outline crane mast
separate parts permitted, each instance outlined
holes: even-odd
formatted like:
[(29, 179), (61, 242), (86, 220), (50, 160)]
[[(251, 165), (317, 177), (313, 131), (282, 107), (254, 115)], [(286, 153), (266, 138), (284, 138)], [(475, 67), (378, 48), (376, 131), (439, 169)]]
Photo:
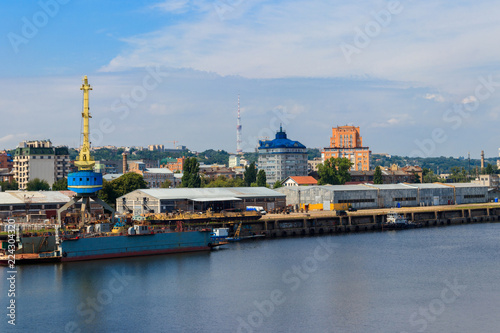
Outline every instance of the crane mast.
[(83, 110), (82, 114), (83, 122), (83, 142), (79, 153), (79, 157), (75, 164), (80, 171), (92, 170), (95, 164), (94, 160), (90, 154), (89, 127), (89, 119), (91, 116), (89, 110), (89, 92), (93, 88), (89, 85), (87, 76), (84, 76), (82, 85), (79, 90), (83, 90), (84, 97), (83, 102)]

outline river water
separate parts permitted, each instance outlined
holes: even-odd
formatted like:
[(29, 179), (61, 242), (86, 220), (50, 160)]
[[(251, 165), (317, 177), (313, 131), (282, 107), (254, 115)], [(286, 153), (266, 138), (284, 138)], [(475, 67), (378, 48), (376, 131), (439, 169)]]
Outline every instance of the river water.
[[(8, 297), (9, 286), (7, 268), (0, 268), (2, 310), (0, 332), (307, 332), (500, 332), (500, 224), (479, 224), (435, 228), (330, 236), (262, 240), (233, 244), (212, 252), (143, 257), (72, 263), (17, 267), (14, 297)], [(7, 308), (11, 299), (15, 300), (15, 327), (8, 323)]]

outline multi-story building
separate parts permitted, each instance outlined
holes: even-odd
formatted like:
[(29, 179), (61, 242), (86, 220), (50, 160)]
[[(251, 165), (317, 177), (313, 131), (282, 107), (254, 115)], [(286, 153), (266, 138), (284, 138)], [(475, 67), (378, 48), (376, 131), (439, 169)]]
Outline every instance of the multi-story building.
[(160, 166), (163, 168), (167, 168), (173, 172), (182, 172), (183, 170), (183, 166), (185, 160), (186, 160), (185, 156), (180, 158), (168, 158), (162, 161), (163, 164)]
[(10, 154), (9, 154), (5, 151), (1, 151), (0, 154), (0, 169), (8, 169), (10, 172), (13, 168), (13, 160)]
[(118, 174), (123, 173), (123, 161), (121, 160), (103, 160), (99, 161), (96, 161), (96, 163), (94, 167), (94, 171), (102, 173), (103, 175), (108, 174)]
[(135, 162), (131, 165), (130, 172), (134, 172), (143, 176), (144, 180), (148, 184), (148, 188), (160, 188), (165, 181), (168, 180), (170, 181), (172, 188), (174, 185), (174, 175), (172, 171), (166, 168), (148, 168), (145, 162)]
[(307, 176), (308, 172), (307, 157), (308, 159), (307, 148), (299, 142), (288, 139), (286, 134), (280, 126), (280, 130), (277, 132), (274, 140), (259, 141), (258, 154), (259, 152), (258, 163), (258, 170), (264, 170), (266, 174), (266, 180), (268, 184), (273, 184), (277, 181), (283, 180), (290, 176)]
[(360, 133), (359, 127), (349, 126), (339, 126), (336, 128), (332, 128), (332, 136), (330, 139), (330, 147), (324, 148), (322, 155), (322, 162), (332, 157), (337, 158), (348, 158), (353, 164), (351, 170), (362, 171), (368, 171), (370, 168), (370, 151), (368, 147), (363, 147), (362, 140)]
[(19, 190), (25, 190), (28, 182), (36, 178), (47, 181), (50, 186), (56, 181), (67, 176), (68, 173), (71, 172), (71, 165), (69, 157), (69, 152), (67, 147), (53, 147), (50, 140), (42, 141), (25, 141), (20, 143), (15, 152), (13, 169), (15, 178), (19, 185)]

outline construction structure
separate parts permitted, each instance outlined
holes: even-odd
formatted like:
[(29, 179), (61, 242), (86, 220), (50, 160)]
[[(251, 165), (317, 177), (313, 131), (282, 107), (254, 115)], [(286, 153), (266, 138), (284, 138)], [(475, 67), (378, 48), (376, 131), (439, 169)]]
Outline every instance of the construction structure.
[(112, 213), (111, 216), (113, 221), (114, 215), (114, 209), (97, 197), (97, 192), (102, 189), (103, 183), (102, 174), (93, 171), (95, 163), (94, 159), (90, 154), (90, 144), (89, 137), (90, 133), (89, 126), (89, 119), (91, 118), (89, 110), (89, 91), (93, 89), (88, 82), (87, 76), (85, 76), (80, 90), (82, 90), (84, 99), (82, 116), (83, 118), (83, 142), (77, 160), (73, 163), (78, 167), (78, 171), (68, 175), (68, 189), (77, 193), (71, 200), (57, 211), (59, 225), (61, 222), (61, 213), (70, 207), (75, 205), (78, 201), (82, 200), (80, 226), (83, 226), (85, 222), (85, 214), (87, 209), (91, 215), (90, 204), (91, 199), (95, 202), (99, 204)]
[(347, 158), (353, 163), (351, 170), (360, 171), (366, 171), (370, 170), (370, 155), (371, 153), (368, 147), (363, 147), (362, 138), (360, 135), (360, 128), (352, 126), (339, 126), (336, 128), (332, 128), (332, 135), (330, 139), (330, 146), (323, 149), (322, 154), (322, 162), (332, 157), (337, 158)]
[(242, 142), (241, 135), (242, 135), (241, 131), (242, 131), (241, 119), (240, 114), (240, 98), (238, 94), (238, 100), (237, 119), (237, 127), (236, 125), (237, 133), (237, 146), (236, 153), (240, 155), (243, 154), (243, 151), (241, 146)]

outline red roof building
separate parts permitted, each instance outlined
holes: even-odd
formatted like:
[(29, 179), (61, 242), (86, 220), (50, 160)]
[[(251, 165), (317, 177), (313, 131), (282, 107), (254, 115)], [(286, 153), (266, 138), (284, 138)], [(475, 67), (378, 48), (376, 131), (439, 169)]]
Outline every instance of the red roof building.
[(283, 187), (284, 186), (313, 186), (318, 184), (316, 179), (314, 177), (310, 176), (291, 176), (287, 178), (282, 182)]

